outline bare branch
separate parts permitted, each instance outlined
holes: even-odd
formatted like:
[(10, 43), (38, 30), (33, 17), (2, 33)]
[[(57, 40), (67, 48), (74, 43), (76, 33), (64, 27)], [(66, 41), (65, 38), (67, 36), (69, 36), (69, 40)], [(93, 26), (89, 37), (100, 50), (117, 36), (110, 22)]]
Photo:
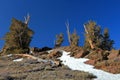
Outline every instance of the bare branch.
[(84, 25), (85, 32), (88, 34), (88, 32), (86, 26)]
[(30, 15), (28, 14), (27, 13), (27, 17), (24, 17), (25, 21), (24, 22), (25, 24), (29, 24), (28, 23), (30, 19)]
[(65, 24), (66, 24), (67, 32), (68, 36), (68, 40), (71, 45), (70, 35), (69, 24), (68, 20)]
[[(88, 37), (88, 41), (91, 47), (91, 49), (94, 49), (94, 47), (91, 39)], [(85, 25), (84, 24), (84, 28), (87, 35), (89, 35), (88, 31)]]

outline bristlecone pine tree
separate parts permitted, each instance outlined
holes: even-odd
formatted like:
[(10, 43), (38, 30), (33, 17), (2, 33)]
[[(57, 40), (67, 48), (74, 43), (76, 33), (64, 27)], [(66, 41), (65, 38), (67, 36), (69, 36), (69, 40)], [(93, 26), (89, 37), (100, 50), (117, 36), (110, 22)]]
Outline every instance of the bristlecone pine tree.
[(70, 43), (71, 41), (70, 46), (78, 46), (79, 44), (79, 38), (80, 38), (77, 34), (76, 30), (74, 30), (74, 31), (70, 36)]
[(101, 35), (100, 33), (101, 33), (100, 25), (99, 27), (94, 21), (89, 21), (89, 22), (85, 24), (86, 30), (87, 28), (88, 33), (85, 33), (85, 43), (84, 47), (90, 49), (91, 47), (89, 40), (90, 40), (92, 45), (93, 45), (94, 48), (98, 48), (99, 47), (101, 42), (101, 37), (100, 39)]
[(61, 32), (60, 34), (56, 35), (57, 40), (55, 42), (55, 48), (58, 47), (60, 47), (64, 40), (63, 35)]
[[(109, 38), (109, 34), (108, 29), (105, 29), (103, 35), (100, 27), (101, 26), (99, 26), (93, 21), (89, 21), (89, 22), (85, 24), (85, 29), (86, 27), (87, 32), (85, 32), (85, 41), (84, 48), (87, 49), (91, 49), (91, 45), (93, 45), (94, 49), (100, 48), (104, 50), (111, 50), (113, 47), (113, 43), (114, 41), (110, 39)], [(91, 44), (90, 42), (91, 40)]]
[(33, 31), (30, 29), (29, 29), (28, 25), (23, 22), (18, 20), (14, 18), (12, 19), (12, 23), (10, 27), (10, 31), (5, 35), (5, 46), (4, 44), (5, 53), (9, 54), (10, 52), (10, 54), (19, 53), (25, 53), (29, 51), (29, 45), (31, 41), (33, 35)]

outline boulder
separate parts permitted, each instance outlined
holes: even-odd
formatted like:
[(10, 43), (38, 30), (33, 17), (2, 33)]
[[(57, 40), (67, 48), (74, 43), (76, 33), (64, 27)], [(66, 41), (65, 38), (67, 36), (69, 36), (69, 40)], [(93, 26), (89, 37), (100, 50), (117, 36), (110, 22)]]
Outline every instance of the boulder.
[(33, 53), (46, 51), (53, 49), (49, 47), (37, 48), (39, 47), (32, 47), (34, 48), (30, 48), (30, 53)]
[(55, 50), (53, 51), (46, 56), (49, 58), (57, 58), (62, 56), (62, 52), (61, 51), (57, 51)]
[(62, 66), (61, 61), (57, 59), (54, 61), (55, 67), (57, 67)]
[(117, 58), (120, 54), (120, 50), (111, 50), (109, 55), (108, 58), (109, 59), (113, 59)]
[(84, 51), (82, 50), (73, 57), (77, 58), (80, 58), (84, 56)]
[(83, 55), (83, 53), (79, 53), (74, 56), (76, 58), (81, 58)]
[(76, 58), (81, 58), (87, 55), (89, 52), (81, 49), (82, 50), (78, 51), (80, 52), (73, 56)]
[(89, 60), (85, 62), (86, 64), (95, 65), (96, 63), (96, 61), (94, 60)]

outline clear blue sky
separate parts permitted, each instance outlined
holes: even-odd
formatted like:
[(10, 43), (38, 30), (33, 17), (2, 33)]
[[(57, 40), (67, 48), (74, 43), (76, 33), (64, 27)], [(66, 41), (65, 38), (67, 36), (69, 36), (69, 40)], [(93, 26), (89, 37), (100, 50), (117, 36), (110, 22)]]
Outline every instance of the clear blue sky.
[[(93, 20), (97, 22), (97, 24), (101, 25), (102, 28), (108, 27), (110, 31), (111, 40), (112, 38), (115, 42), (114, 47), (116, 47), (118, 50), (120, 47), (120, 29), (119, 31), (120, 23), (120, 0), (0, 0), (0, 37), (2, 37), (6, 34), (5, 33), (9, 31), (10, 23), (11, 25), (11, 20), (13, 17), (18, 19), (24, 21), (24, 16), (28, 13), (29, 13), (31, 17), (29, 25), (30, 28), (34, 30), (35, 33), (32, 40), (31, 44), (32, 48), (34, 46), (39, 47), (48, 46), (53, 47), (54, 45), (55, 35), (60, 33), (60, 32), (64, 33), (65, 39), (63, 46), (64, 45), (68, 45), (67, 36), (66, 32), (65, 21), (68, 19), (70, 23), (70, 27), (71, 33), (75, 27), (77, 31), (80, 36), (80, 45), (83, 45), (84, 41), (84, 31), (83, 24), (87, 22), (89, 20)], [(0, 48), (2, 48), (4, 44), (4, 41), (0, 40)]]

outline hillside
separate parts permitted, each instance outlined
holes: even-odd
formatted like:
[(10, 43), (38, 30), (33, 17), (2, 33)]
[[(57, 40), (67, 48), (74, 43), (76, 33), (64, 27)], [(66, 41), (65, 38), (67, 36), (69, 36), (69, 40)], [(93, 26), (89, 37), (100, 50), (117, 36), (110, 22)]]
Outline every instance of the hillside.
[[(93, 50), (89, 51), (85, 50), (81, 47), (73, 47), (65, 46), (67, 47), (62, 47), (46, 51), (47, 50), (41, 51), (34, 51), (34, 48), (31, 54), (16, 54), (4, 55), (0, 57), (0, 79), (3, 80), (43, 80), (83, 80), (92, 80), (96, 78), (96, 80), (97, 80), (98, 77), (98, 80), (100, 79), (102, 74), (108, 74), (108, 76), (105, 76), (105, 78), (101, 80), (105, 80), (110, 76), (112, 77), (113, 74), (111, 73), (116, 73), (113, 75), (119, 75), (115, 77), (117, 78), (111, 78), (111, 80), (118, 80), (116, 79), (120, 78), (119, 73), (120, 75), (120, 57), (119, 50), (105, 51), (99, 50), (101, 49), (95, 50)], [(63, 52), (63, 51), (70, 52), (69, 56), (64, 56)], [(97, 69), (96, 68), (101, 70), (100, 74), (99, 71), (100, 70), (94, 70), (93, 68)], [(98, 71), (96, 74), (93, 72)], [(84, 61), (84, 58), (87, 58), (87, 60), (85, 59)], [(88, 66), (89, 69), (87, 69)], [(88, 70), (90, 69), (91, 71)], [(106, 71), (108, 72), (103, 72)], [(79, 61), (80, 59), (80, 63)], [(64, 60), (63, 58), (64, 57)], [(75, 59), (77, 60), (74, 60)], [(88, 65), (89, 64), (91, 65)], [(92, 65), (94, 66), (91, 66)], [(86, 69), (85, 67), (86, 66)]]
[[(47, 53), (50, 51), (34, 52), (35, 53), (31, 54), (31, 58), (29, 54), (16, 54), (4, 55), (0, 57), (0, 80), (80, 80), (78, 79), (87, 80), (91, 80), (96, 77), (95, 76), (87, 72), (81, 71), (74, 71), (69, 68), (68, 67), (68, 66), (63, 65), (59, 59), (56, 59), (61, 56), (63, 55), (59, 52), (59, 50), (57, 49), (53, 49), (51, 53)], [(53, 53), (57, 53), (57, 55), (59, 54), (60, 56), (53, 57), (53, 56), (50, 57), (51, 54), (55, 54)], [(51, 62), (56, 62), (56, 64), (52, 64)], [(29, 56), (24, 56), (27, 55)], [(46, 55), (46, 59), (45, 57)], [(36, 58), (33, 58), (34, 57)]]

